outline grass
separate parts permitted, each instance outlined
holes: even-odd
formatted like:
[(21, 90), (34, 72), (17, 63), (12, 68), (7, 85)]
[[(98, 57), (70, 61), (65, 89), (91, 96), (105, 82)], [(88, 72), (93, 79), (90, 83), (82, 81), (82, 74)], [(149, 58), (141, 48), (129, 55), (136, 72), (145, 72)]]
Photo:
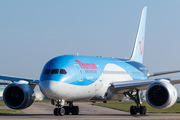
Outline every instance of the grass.
[(0, 114), (21, 114), (22, 112), (23, 111), (11, 109), (0, 109)]
[(4, 106), (5, 104), (3, 100), (0, 100), (0, 106)]
[(45, 99), (41, 100), (36, 100), (33, 102), (51, 102), (51, 100), (49, 99)]
[[(0, 109), (0, 114), (21, 114), (22, 112), (23, 111), (11, 109)], [(4, 106), (5, 104), (3, 100), (0, 100), (0, 106)]]
[[(124, 111), (130, 111), (130, 106), (136, 106), (136, 105), (134, 101), (121, 101), (123, 102), (115, 101), (107, 101), (107, 103), (94, 103), (94, 105), (102, 106), (111, 108)], [(175, 103), (172, 107), (165, 109), (157, 109), (153, 108), (145, 101), (144, 100), (142, 106), (146, 106), (147, 108), (147, 112), (152, 113), (180, 113), (180, 103)]]

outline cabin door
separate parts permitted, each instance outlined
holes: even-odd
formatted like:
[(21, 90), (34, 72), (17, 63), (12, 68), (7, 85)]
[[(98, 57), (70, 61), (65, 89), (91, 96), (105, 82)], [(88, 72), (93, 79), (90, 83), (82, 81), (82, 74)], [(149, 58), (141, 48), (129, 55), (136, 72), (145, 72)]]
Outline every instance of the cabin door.
[(79, 65), (77, 64), (73, 65), (75, 66), (77, 73), (79, 82), (82, 82), (83, 80), (83, 71)]

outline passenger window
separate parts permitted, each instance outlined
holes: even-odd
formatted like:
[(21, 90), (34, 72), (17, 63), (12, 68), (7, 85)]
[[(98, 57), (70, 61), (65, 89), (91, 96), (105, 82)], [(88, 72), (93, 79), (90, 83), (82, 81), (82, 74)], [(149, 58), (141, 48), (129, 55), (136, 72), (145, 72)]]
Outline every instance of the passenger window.
[(51, 74), (58, 74), (59, 73), (59, 69), (53, 69), (51, 72)]
[(67, 74), (66, 70), (64, 69), (60, 69), (60, 74)]
[(43, 74), (49, 74), (51, 70), (49, 69), (45, 69), (43, 72)]

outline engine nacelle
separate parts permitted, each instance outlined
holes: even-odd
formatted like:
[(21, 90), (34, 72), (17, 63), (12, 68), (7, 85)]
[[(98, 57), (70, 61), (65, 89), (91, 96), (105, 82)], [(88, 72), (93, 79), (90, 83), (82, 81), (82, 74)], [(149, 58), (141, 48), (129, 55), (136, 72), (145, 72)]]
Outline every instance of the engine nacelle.
[(35, 98), (34, 90), (27, 84), (19, 82), (14, 82), (16, 83), (13, 83), (7, 86), (4, 91), (3, 95), (3, 99), (6, 105), (11, 108), (14, 109), (23, 109), (28, 107), (34, 102)]
[(158, 109), (163, 109), (171, 107), (176, 101), (177, 99), (177, 91), (175, 87), (167, 80), (163, 79), (160, 80), (156, 82), (155, 82), (149, 86), (146, 92), (146, 99), (150, 106), (151, 106)]

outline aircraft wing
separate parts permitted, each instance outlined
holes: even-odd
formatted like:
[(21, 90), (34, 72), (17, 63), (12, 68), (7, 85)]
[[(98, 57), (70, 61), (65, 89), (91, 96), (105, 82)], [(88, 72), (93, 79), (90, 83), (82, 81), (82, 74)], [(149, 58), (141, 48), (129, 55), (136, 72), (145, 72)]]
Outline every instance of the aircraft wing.
[(9, 85), (11, 83), (8, 83), (0, 82), (0, 85)]
[[(127, 81), (115, 82), (111, 83), (110, 89), (116, 93), (123, 93), (128, 91), (132, 91), (136, 89), (143, 90), (145, 90), (149, 87), (147, 86), (157, 81), (161, 80), (162, 79), (160, 78), (156, 79), (152, 79), (138, 80), (131, 80)], [(174, 77), (170, 78), (162, 78), (163, 79), (170, 81), (172, 84), (176, 84), (180, 83), (180, 77)]]
[(39, 80), (35, 79), (27, 78), (12, 76), (2, 75), (0, 75), (0, 79), (5, 80), (11, 81), (14, 82), (18, 82), (22, 80), (25, 81), (29, 82), (29, 84), (34, 84), (39, 85)]
[(158, 72), (148, 74), (148, 77), (152, 77), (162, 75), (169, 74), (176, 73), (180, 72), (180, 70), (173, 70), (175, 71), (170, 71)]

